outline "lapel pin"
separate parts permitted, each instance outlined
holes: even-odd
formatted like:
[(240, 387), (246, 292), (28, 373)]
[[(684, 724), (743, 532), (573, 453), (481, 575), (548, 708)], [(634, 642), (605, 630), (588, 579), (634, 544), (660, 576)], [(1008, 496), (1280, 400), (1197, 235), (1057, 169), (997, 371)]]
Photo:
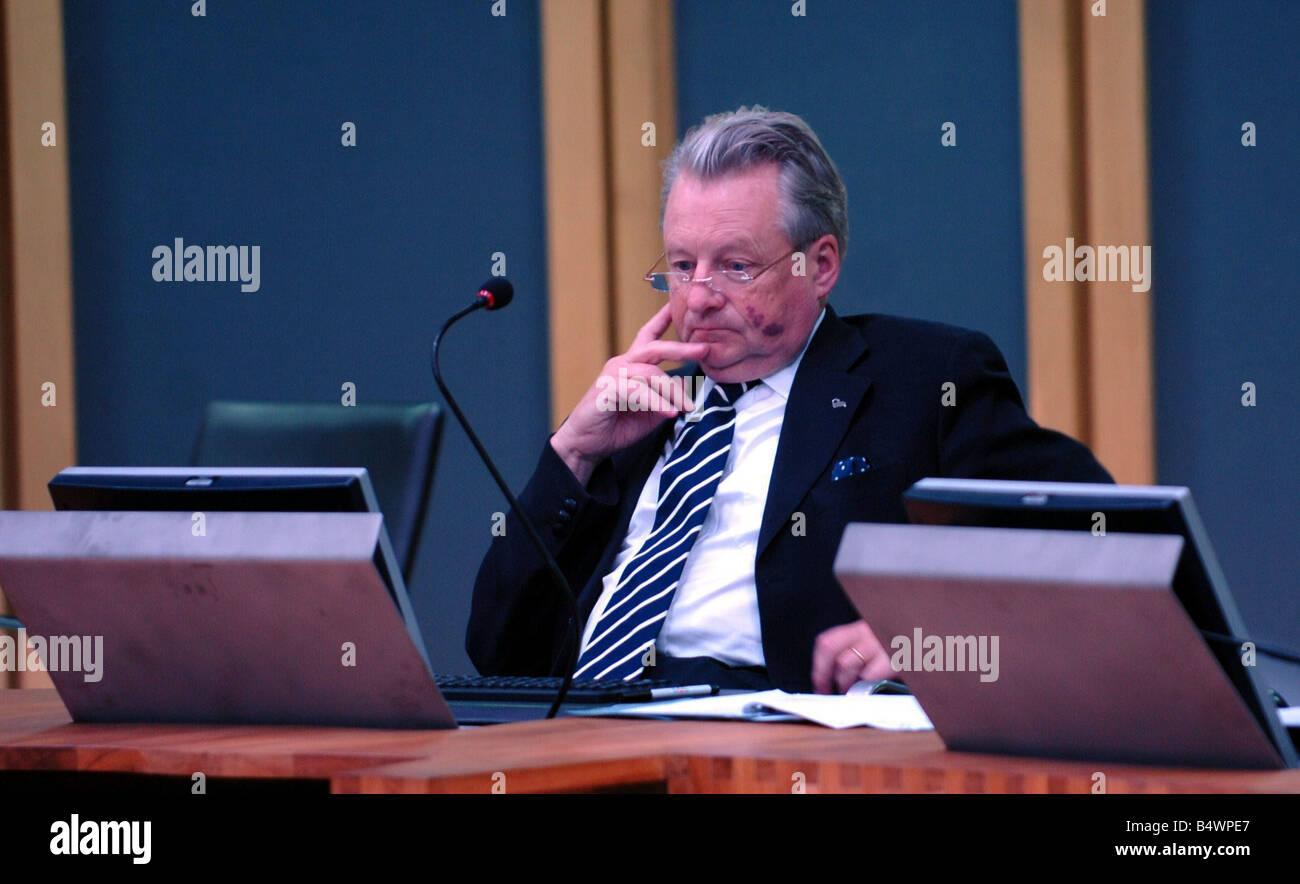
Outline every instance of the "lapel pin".
[(831, 401), (831, 408), (843, 408), (847, 406), (846, 402), (838, 398), (833, 398)]

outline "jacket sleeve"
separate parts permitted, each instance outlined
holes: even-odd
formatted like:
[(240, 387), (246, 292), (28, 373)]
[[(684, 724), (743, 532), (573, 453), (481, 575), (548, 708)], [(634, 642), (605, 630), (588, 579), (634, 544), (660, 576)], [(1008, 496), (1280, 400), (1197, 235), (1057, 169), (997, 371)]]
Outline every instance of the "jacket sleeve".
[(1114, 481), (1086, 446), (1064, 434), (1038, 426), (1027, 413), (1018, 390), (996, 345), (986, 334), (970, 331), (957, 339), (950, 353), (944, 380), (954, 382), (956, 403), (940, 407), (938, 450), (942, 475), (948, 477), (1106, 483)]
[[(569, 613), (556, 583), (514, 510), (506, 516), (504, 534), (494, 537), (479, 570), (474, 587), (465, 647), (476, 668), (484, 675), (557, 675), (555, 656), (567, 643)], [(619, 491), (608, 459), (600, 465), (584, 488), (547, 441), (534, 473), (519, 498), (520, 506), (536, 527), (542, 541), (557, 562), (575, 594), (580, 593), (592, 575), (612, 531)]]

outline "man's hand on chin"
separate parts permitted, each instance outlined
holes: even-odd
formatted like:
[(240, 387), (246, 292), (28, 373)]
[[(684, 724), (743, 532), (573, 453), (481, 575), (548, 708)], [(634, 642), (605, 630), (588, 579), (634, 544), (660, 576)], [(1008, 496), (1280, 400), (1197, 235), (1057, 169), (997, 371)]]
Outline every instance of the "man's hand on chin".
[(815, 641), (813, 650), (812, 683), (816, 693), (845, 693), (856, 681), (871, 681), (889, 678), (893, 673), (888, 654), (864, 620), (859, 620), (830, 628), (822, 632)]
[[(710, 352), (708, 343), (685, 343), (661, 340), (671, 323), (670, 305), (666, 305), (642, 327), (627, 352), (608, 360), (599, 376), (566, 420), (551, 438), (552, 447), (579, 481), (586, 485), (597, 464), (606, 457), (641, 440), (664, 420), (694, 409), (681, 378), (673, 378), (658, 367), (661, 362), (701, 360)], [(629, 410), (621, 394), (625, 390), (628, 400), (635, 396), (649, 408)], [(627, 381), (620, 386), (621, 372)]]

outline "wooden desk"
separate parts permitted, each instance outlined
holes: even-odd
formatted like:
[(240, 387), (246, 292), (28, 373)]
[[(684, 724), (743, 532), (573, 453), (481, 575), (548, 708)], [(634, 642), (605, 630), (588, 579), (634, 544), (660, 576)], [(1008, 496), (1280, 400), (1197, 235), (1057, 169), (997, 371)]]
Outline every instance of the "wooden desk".
[(0, 690), (0, 770), (158, 774), (188, 778), (198, 770), (210, 777), (325, 781), (337, 793), (490, 793), (498, 783), (511, 793), (626, 789), (680, 793), (788, 793), (800, 782), (807, 792), (966, 793), (1090, 793), (1096, 770), (1105, 773), (1107, 793), (1300, 792), (1300, 770), (1253, 772), (1178, 769), (1005, 757), (946, 751), (935, 733), (897, 733), (859, 729), (836, 731), (810, 725), (569, 718), (447, 731), (390, 731), (336, 728), (170, 725), (74, 725), (53, 690)]

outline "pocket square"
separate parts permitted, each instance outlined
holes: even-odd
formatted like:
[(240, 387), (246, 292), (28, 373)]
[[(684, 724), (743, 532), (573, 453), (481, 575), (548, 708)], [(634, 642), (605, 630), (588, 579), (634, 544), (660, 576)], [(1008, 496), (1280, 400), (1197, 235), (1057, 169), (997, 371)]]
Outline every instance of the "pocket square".
[(854, 475), (867, 472), (871, 469), (871, 464), (865, 457), (859, 456), (842, 458), (834, 463), (830, 481), (836, 482)]

